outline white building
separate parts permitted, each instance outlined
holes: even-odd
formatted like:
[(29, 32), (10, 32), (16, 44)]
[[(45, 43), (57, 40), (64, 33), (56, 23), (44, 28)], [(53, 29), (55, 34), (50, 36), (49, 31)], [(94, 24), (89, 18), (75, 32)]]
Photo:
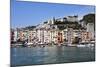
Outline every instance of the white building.
[(86, 25), (85, 21), (81, 21), (80, 24), (81, 22), (82, 27), (85, 27), (86, 29)]
[(68, 29), (67, 28), (63, 30), (63, 39), (67, 41), (67, 35)]
[(28, 38), (28, 43), (34, 43), (36, 39), (36, 30), (32, 29), (34, 30), (28, 30), (28, 34), (27, 32)]
[(42, 24), (38, 26), (37, 26), (36, 30), (37, 28), (37, 37), (39, 42), (42, 43), (49, 43), (50, 41), (50, 25), (48, 24)]
[(54, 29), (50, 30), (50, 41), (55, 43), (59, 42), (57, 40), (58, 30), (57, 29)]
[(73, 39), (73, 29), (72, 28), (68, 28), (67, 36), (68, 42), (68, 44), (71, 44)]
[(45, 31), (44, 29), (44, 43), (50, 43), (50, 29), (46, 29)]
[(78, 16), (67, 16), (67, 21), (74, 22), (78, 22)]
[(14, 41), (16, 42), (18, 38), (18, 31), (16, 30), (14, 30)]
[(73, 37), (76, 37), (81, 38), (81, 31), (83, 30), (73, 30)]
[(92, 37), (93, 40), (95, 35), (94, 28), (94, 23), (88, 23), (87, 26), (87, 32), (90, 32)]
[(60, 21), (63, 22), (64, 21), (63, 18), (59, 18), (57, 19), (56, 20), (56, 21)]
[(47, 24), (51, 24), (50, 25), (54, 24), (54, 21), (52, 20), (48, 20)]

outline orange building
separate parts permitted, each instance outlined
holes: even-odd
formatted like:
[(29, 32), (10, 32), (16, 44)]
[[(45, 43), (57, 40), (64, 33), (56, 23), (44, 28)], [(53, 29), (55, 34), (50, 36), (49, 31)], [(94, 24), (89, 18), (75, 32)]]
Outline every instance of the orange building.
[(92, 38), (92, 33), (90, 32), (82, 32), (81, 35), (82, 42), (89, 42)]
[(63, 34), (60, 32), (58, 32), (58, 38), (57, 36), (58, 42), (59, 43), (63, 43)]

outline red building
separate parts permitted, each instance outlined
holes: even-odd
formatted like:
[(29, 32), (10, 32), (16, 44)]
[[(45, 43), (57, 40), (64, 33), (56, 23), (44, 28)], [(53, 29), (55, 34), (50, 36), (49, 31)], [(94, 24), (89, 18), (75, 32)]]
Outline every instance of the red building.
[(58, 36), (57, 40), (58, 38), (58, 43), (63, 43), (63, 36), (61, 32), (58, 32)]

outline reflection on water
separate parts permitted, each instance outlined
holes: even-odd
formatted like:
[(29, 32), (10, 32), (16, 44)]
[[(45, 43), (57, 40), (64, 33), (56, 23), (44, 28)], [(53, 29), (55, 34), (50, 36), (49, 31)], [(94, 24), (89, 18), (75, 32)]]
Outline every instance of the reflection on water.
[(71, 47), (61, 46), (63, 47), (55, 46), (53, 46), (48, 47), (43, 47), (45, 48), (38, 47), (26, 48), (28, 47), (20, 48), (11, 48), (11, 65), (29, 65), (44, 64), (59, 63), (63, 63), (67, 62), (65, 63), (74, 62), (79, 62), (90, 61), (94, 61), (95, 59), (95, 50), (93, 46), (92, 48), (86, 47), (82, 48), (82, 47), (79, 48), (75, 47)]

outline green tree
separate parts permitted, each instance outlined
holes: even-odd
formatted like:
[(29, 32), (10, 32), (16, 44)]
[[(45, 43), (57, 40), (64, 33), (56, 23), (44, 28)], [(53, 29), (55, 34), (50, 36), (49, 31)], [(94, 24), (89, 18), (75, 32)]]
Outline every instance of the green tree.
[(95, 29), (95, 14), (86, 14), (88, 15), (84, 15), (82, 20), (79, 21), (84, 21), (86, 25), (89, 23), (94, 23), (94, 31)]
[(85, 21), (86, 24), (90, 23), (94, 23), (95, 25), (95, 14), (86, 14), (88, 15), (84, 15), (82, 20)]

